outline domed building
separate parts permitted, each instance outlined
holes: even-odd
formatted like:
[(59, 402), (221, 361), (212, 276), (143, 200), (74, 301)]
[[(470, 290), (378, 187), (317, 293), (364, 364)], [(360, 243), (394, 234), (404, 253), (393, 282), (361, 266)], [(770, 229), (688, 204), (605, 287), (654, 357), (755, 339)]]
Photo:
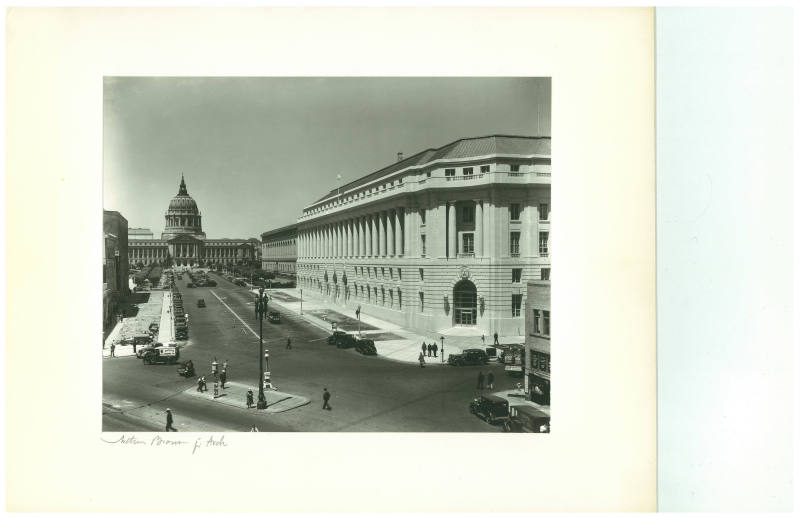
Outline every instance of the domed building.
[[(199, 266), (215, 264), (242, 264), (255, 259), (256, 248), (253, 244), (254, 239), (234, 239), (230, 238), (208, 239), (202, 229), (202, 216), (195, 200), (189, 195), (184, 177), (182, 175), (178, 193), (171, 200), (165, 213), (165, 226), (160, 239), (138, 239), (129, 233), (129, 263), (135, 265), (139, 263), (146, 265), (154, 263), (184, 266)], [(140, 236), (143, 229), (129, 229), (138, 231)]]
[(165, 229), (161, 236), (161, 240), (169, 240), (182, 235), (190, 235), (199, 239), (205, 239), (206, 235), (202, 230), (201, 214), (194, 199), (188, 193), (183, 175), (182, 176), (178, 194), (170, 201), (165, 217)]

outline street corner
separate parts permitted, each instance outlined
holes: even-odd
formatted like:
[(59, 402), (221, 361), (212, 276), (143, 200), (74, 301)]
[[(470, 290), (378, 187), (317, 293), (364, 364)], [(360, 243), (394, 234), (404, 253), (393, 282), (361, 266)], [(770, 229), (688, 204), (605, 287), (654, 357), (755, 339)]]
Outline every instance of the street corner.
[(225, 388), (218, 387), (218, 394), (214, 396), (213, 380), (207, 380), (208, 390), (201, 392), (196, 385), (185, 390), (185, 395), (202, 399), (217, 403), (239, 408), (245, 410), (257, 411), (267, 413), (280, 413), (303, 406), (309, 403), (309, 399), (302, 396), (286, 393), (275, 390), (265, 390), (264, 394), (267, 402), (267, 408), (263, 410), (257, 410), (255, 406), (248, 408), (247, 401), (247, 390), (252, 390), (255, 404), (258, 399), (258, 386), (247, 385), (235, 382), (226, 382)]

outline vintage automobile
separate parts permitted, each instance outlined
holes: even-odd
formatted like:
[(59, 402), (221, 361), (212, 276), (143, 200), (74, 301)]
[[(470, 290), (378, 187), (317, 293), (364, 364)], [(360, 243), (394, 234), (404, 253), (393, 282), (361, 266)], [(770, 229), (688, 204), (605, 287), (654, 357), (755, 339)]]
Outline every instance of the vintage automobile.
[(470, 365), (479, 365), (488, 364), (489, 360), (488, 356), (482, 349), (464, 349), (461, 354), (450, 354), (448, 357), (448, 364), (457, 366)]
[(149, 344), (153, 342), (152, 336), (149, 334), (138, 334), (124, 339), (119, 342), (123, 345), (145, 345)]
[(268, 314), (268, 321), (272, 323), (280, 323), (281, 321), (281, 315), (279, 312), (275, 311), (270, 311)]
[(175, 347), (162, 346), (145, 351), (142, 357), (143, 362), (145, 365), (158, 364), (176, 364), (180, 356), (179, 349)]
[(532, 406), (526, 405), (516, 405), (510, 407), (508, 418), (504, 420), (503, 425), (504, 432), (531, 433), (549, 433), (550, 429), (550, 417), (540, 410)]
[(358, 340), (355, 336), (345, 333), (337, 335), (335, 345), (339, 348), (347, 349), (355, 347)]
[(195, 284), (191, 282), (187, 283), (187, 288), (195, 288)]
[(494, 395), (486, 395), (475, 398), (470, 404), (469, 408), (471, 413), (480, 417), (490, 424), (495, 424), (499, 419), (506, 418), (509, 414), (509, 405), (508, 400)]
[(149, 331), (154, 334), (159, 332), (160, 324), (158, 323), (151, 323), (149, 327)]
[(146, 352), (155, 348), (164, 346), (165, 345), (159, 342), (158, 342), (151, 344), (137, 350), (136, 355), (137, 358), (141, 359)]
[(180, 363), (177, 369), (178, 374), (182, 376), (187, 378), (195, 376), (195, 371), (192, 360), (188, 360)]
[(367, 339), (357, 339), (355, 345), (356, 351), (364, 355), (377, 355), (377, 351), (373, 340)]
[(197, 303), (197, 307), (200, 308), (205, 308), (206, 306), (205, 300), (201, 298), (202, 299), (198, 299)]
[(330, 345), (336, 345), (341, 336), (346, 335), (348, 334), (343, 331), (337, 331), (339, 330), (332, 332), (331, 336), (328, 337), (327, 342)]

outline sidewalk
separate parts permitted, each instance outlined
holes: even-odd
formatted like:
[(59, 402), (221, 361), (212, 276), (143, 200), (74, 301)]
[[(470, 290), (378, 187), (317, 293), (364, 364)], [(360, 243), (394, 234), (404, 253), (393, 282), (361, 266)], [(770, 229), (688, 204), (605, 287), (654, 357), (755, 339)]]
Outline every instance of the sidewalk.
[[(247, 410), (246, 397), (247, 390), (253, 390), (254, 396), (254, 405), (258, 400), (258, 386), (246, 385), (235, 382), (226, 382), (225, 389), (219, 388), (218, 398), (213, 397), (213, 377), (207, 377), (208, 390), (204, 392), (198, 392), (196, 386), (190, 388), (184, 391), (185, 395), (208, 400), (214, 402), (236, 407)], [(273, 390), (265, 390), (264, 394), (267, 401), (267, 409), (257, 410), (255, 406), (250, 408), (250, 411), (262, 413), (279, 413), (294, 409), (309, 403), (309, 399), (304, 397)]]
[[(446, 364), (448, 355), (460, 353), (467, 348), (484, 348), (491, 345), (491, 337), (485, 337), (485, 344), (481, 337), (481, 332), (471, 328), (462, 328), (458, 327), (442, 330), (434, 335), (424, 335), (413, 332), (397, 325), (366, 314), (361, 312), (361, 333), (363, 337), (373, 340), (378, 353), (382, 357), (402, 362), (417, 363), (422, 343), (435, 343), (439, 346), (438, 357), (425, 357), (426, 366)], [(337, 329), (356, 334), (358, 330), (358, 322), (354, 315), (349, 316), (342, 313), (350, 310), (316, 298), (304, 298), (302, 302), (303, 318), (307, 321), (328, 332), (332, 331), (331, 322), (337, 322)], [(300, 291), (297, 287), (266, 290), (270, 297), (270, 303), (299, 315), (300, 311)], [(500, 336), (499, 340), (501, 344), (513, 344), (524, 343), (524, 336)], [(445, 337), (444, 345), (440, 339), (441, 335)], [(256, 295), (258, 290), (250, 290)]]
[[(164, 307), (165, 292), (157, 291), (149, 291), (149, 296), (147, 301), (137, 305), (137, 313), (134, 317), (124, 318), (121, 322), (117, 323), (104, 342), (102, 354), (104, 358), (110, 357), (110, 347), (111, 343), (118, 342), (122, 340), (138, 334), (149, 334), (149, 325), (159, 321)], [(121, 345), (117, 343), (115, 350), (115, 357), (135, 356), (132, 345)], [(143, 346), (139, 345), (136, 350)]]

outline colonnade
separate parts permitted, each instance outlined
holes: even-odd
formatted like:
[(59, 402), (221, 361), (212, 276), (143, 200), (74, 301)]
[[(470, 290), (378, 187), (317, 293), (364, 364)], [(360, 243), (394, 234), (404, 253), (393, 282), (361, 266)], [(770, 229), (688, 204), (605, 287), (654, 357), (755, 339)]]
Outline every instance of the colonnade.
[(166, 215), (166, 227), (201, 227), (201, 216), (184, 216)]
[(343, 219), (300, 231), (297, 238), (298, 256), (302, 258), (308, 257), (331, 258), (383, 257), (401, 257), (408, 254), (409, 239), (404, 230), (407, 230), (405, 208), (397, 208), (384, 210)]

